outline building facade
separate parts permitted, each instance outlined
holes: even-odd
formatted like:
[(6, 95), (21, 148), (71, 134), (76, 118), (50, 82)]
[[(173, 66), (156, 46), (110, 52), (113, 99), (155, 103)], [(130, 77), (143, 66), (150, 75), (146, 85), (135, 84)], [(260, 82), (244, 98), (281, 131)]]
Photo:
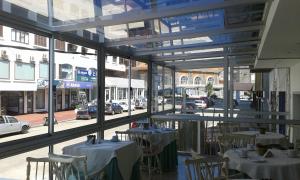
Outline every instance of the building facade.
[(205, 88), (207, 84), (211, 83), (213, 85), (214, 93), (215, 94), (219, 97), (223, 97), (223, 78), (222, 69), (216, 68), (217, 69), (213, 69), (210, 71), (201, 71), (201, 70), (193, 72), (176, 72), (175, 77), (176, 88), (185, 88), (186, 93), (189, 97), (196, 98), (204, 96), (207, 96), (207, 93), (205, 92)]
[[(2, 113), (13, 115), (48, 111), (48, 80), (49, 68), (48, 45), (48, 38), (30, 33), (22, 31), (5, 26), (0, 26), (0, 98), (0, 105)], [(55, 82), (55, 110), (58, 111), (72, 109), (80, 102), (79, 93), (85, 93), (88, 101), (96, 99), (97, 91), (97, 63), (95, 50), (72, 44), (59, 40), (55, 40), (55, 68), (54, 72)], [(106, 93), (105, 100), (124, 100), (128, 99), (128, 71), (127, 60), (118, 57), (106, 56), (106, 76), (105, 81)], [(141, 96), (145, 96), (145, 79), (131, 79), (132, 97), (135, 98)]]

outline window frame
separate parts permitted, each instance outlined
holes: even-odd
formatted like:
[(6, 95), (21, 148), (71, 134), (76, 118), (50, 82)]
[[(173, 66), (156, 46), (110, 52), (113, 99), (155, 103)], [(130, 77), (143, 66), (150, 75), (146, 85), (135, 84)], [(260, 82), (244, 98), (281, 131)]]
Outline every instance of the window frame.
[(8, 64), (8, 78), (2, 78), (0, 77), (1, 80), (9, 80), (11, 76), (10, 74), (11, 72), (11, 68), (10, 70), (11, 66), (11, 65), (10, 61), (6, 60), (0, 59), (0, 62), (7, 62)]
[[(25, 44), (29, 44), (29, 33), (27, 32), (15, 29), (11, 29), (11, 41)], [(22, 39), (24, 39), (24, 42), (22, 42)]]
[[(15, 80), (28, 81), (35, 81), (36, 77), (35, 79), (36, 71), (35, 73), (36, 67), (35, 68), (36, 65), (32, 63), (18, 62), (13, 63), (15, 64), (14, 69), (14, 78)], [(17, 79), (16, 76), (16, 68), (17, 64), (21, 64), (25, 65), (23, 64), (29, 65), (33, 65), (34, 66), (33, 75), (33, 79), (27, 80), (29, 79)]]

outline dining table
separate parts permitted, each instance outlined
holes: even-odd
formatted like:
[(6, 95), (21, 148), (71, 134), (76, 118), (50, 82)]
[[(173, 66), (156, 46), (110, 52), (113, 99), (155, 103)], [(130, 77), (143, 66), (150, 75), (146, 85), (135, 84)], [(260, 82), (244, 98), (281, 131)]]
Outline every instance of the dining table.
[(177, 145), (176, 142), (177, 136), (177, 132), (175, 129), (167, 128), (142, 128), (138, 127), (136, 128), (132, 128), (127, 131), (134, 132), (144, 132), (149, 133), (151, 134), (149, 138), (149, 139), (154, 146), (160, 146), (161, 151), (160, 152), (158, 156), (160, 161), (161, 166), (161, 170), (164, 172), (176, 170), (178, 163)]
[(83, 142), (64, 147), (63, 150), (63, 154), (75, 156), (87, 156), (87, 170), (89, 175), (93, 175), (103, 171), (107, 180), (135, 180), (140, 178), (139, 169), (139, 159), (142, 153), (141, 150), (134, 141), (118, 141), (114, 142), (110, 140), (102, 140), (98, 141), (94, 144)]
[(279, 145), (283, 147), (287, 147), (289, 143), (288, 144), (288, 140), (285, 135), (279, 133), (271, 132), (267, 132), (264, 134), (262, 134), (258, 131), (239, 131), (237, 132), (233, 132), (233, 134), (235, 134), (251, 136), (255, 137), (255, 142), (256, 144), (267, 145)]
[(230, 149), (224, 153), (224, 157), (227, 157), (229, 160), (228, 164), (228, 168), (239, 171), (246, 174), (250, 177), (256, 179), (261, 179), (284, 180), (296, 180), (300, 179), (300, 156), (290, 157), (288, 155), (288, 150), (284, 150), (272, 149), (268, 150), (272, 153), (272, 156), (267, 158), (258, 155), (256, 151), (248, 151), (248, 156), (246, 157), (241, 156), (241, 149)]

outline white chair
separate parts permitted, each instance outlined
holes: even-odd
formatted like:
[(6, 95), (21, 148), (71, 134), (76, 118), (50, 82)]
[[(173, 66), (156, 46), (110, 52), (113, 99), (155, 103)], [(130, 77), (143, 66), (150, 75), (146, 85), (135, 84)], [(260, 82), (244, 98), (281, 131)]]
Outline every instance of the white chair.
[(130, 135), (133, 133), (129, 131), (115, 131), (116, 136), (117, 135), (119, 140), (122, 141), (130, 141), (131, 140)]
[[(135, 141), (142, 151), (142, 166), (147, 168), (148, 170), (149, 175), (151, 178), (152, 172), (153, 171), (159, 171), (161, 174), (161, 165), (160, 160), (158, 155), (162, 150), (162, 149), (159, 144), (155, 145), (152, 142), (151, 137), (152, 133), (150, 132), (131, 132), (130, 137), (131, 140)], [(145, 165), (145, 160), (148, 163), (146, 164)]]
[[(27, 157), (26, 159), (27, 163), (27, 167), (26, 180), (30, 180), (31, 178), (37, 180), (37, 179), (42, 180), (48, 179), (49, 165), (49, 159), (48, 157), (40, 158)], [(34, 170), (34, 174), (31, 174), (31, 170)]]
[(228, 150), (234, 148), (243, 148), (247, 147), (247, 144), (255, 144), (255, 136), (244, 135), (238, 134), (227, 134), (218, 137), (218, 142), (220, 150), (219, 154), (222, 155)]
[(68, 180), (72, 179), (77, 180), (88, 180), (87, 167), (87, 160), (86, 156), (73, 156), (63, 155), (49, 154), (49, 161), (52, 165), (53, 169), (53, 173), (55, 177), (55, 179), (60, 180)]
[(186, 175), (188, 180), (209, 180), (222, 179), (227, 180), (228, 178), (228, 159), (223, 157), (215, 156), (213, 157), (202, 157), (190, 159), (186, 159), (185, 162)]

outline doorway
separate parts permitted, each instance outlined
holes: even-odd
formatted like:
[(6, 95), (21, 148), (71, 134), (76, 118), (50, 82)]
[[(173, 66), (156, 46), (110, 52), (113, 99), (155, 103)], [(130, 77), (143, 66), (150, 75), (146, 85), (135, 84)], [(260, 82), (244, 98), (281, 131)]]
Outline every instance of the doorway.
[(33, 92), (27, 92), (27, 113), (33, 113)]

